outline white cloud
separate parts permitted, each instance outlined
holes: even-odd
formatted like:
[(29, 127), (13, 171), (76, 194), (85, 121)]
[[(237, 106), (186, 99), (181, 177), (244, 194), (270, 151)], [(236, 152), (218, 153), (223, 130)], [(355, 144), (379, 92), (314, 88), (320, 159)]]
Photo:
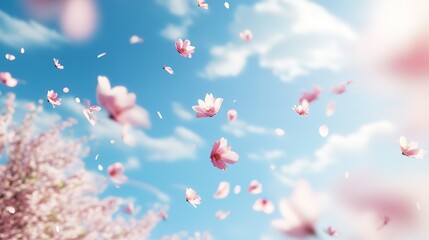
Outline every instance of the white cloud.
[(59, 43), (63, 43), (67, 41), (62, 35), (55, 31), (47, 28), (44, 26), (32, 20), (26, 21), (19, 19), (15, 18), (0, 10), (0, 41), (7, 45), (15, 47), (30, 46), (37, 46), (50, 47), (54, 46)]
[(162, 191), (156, 187), (147, 183), (141, 181), (129, 180), (128, 179), (127, 184), (129, 184), (138, 187), (155, 195), (160, 201), (168, 203), (169, 201), (170, 203), (170, 196)]
[(240, 120), (237, 119), (237, 120), (230, 122), (229, 121), (226, 125), (222, 125), (221, 128), (224, 131), (230, 133), (235, 136), (238, 137), (243, 137), (249, 134), (260, 134), (258, 135), (267, 134), (274, 134), (274, 130), (271, 130), (261, 126), (253, 125), (244, 121)]
[[(173, 161), (185, 159), (195, 159), (197, 155), (197, 149), (204, 144), (203, 139), (198, 135), (192, 131), (182, 126), (179, 126), (174, 129), (174, 133), (168, 136), (156, 138), (148, 135), (143, 131), (139, 129), (131, 129), (128, 135), (133, 146), (129, 146), (127, 147), (143, 148), (143, 151), (147, 153), (147, 157), (151, 160), (166, 161)], [(121, 138), (122, 132), (122, 127), (111, 120), (107, 116), (103, 111), (95, 114), (98, 117), (97, 124), (93, 127), (89, 124), (81, 112), (82, 106), (74, 101), (73, 99), (67, 98), (63, 100), (63, 106), (65, 107), (75, 114), (82, 123), (87, 125), (90, 132), (98, 139), (117, 139)]]
[(156, 2), (160, 5), (164, 7), (172, 14), (181, 17), (185, 17), (191, 14), (192, 12), (192, 7), (191, 5), (192, 1), (188, 0), (157, 0)]
[(173, 112), (176, 116), (182, 120), (186, 121), (190, 121), (194, 119), (195, 118), (195, 114), (193, 114), (189, 111), (184, 108), (184, 106), (177, 102), (173, 102), (172, 104)]
[(282, 166), (282, 172), (289, 175), (300, 175), (307, 171), (308, 172), (317, 172), (322, 170), (338, 161), (342, 155), (347, 154), (349, 155), (361, 152), (370, 144), (374, 137), (380, 137), (378, 136), (392, 133), (394, 129), (393, 124), (385, 121), (381, 121), (361, 126), (357, 132), (344, 136), (335, 134), (330, 136), (322, 147), (316, 150), (314, 156), (314, 160), (302, 159), (298, 159), (291, 163), (292, 164)]
[(180, 38), (184, 38), (186, 37), (188, 33), (188, 29), (192, 24), (192, 20), (188, 19), (185, 19), (181, 24), (181, 25), (168, 24), (161, 32), (161, 35), (167, 39), (172, 40), (176, 40)]
[(162, 30), (160, 34), (164, 37), (169, 40), (176, 40), (179, 38), (185, 38), (188, 33), (188, 28), (193, 24), (192, 18), (195, 14), (195, 5), (191, 5), (193, 1), (187, 0), (157, 0), (158, 4), (166, 8), (171, 14), (176, 16), (182, 18), (181, 25), (173, 24), (169, 24)]
[[(246, 66), (247, 58), (253, 55), (258, 56), (260, 66), (269, 69), (282, 80), (289, 81), (299, 76), (307, 74), (314, 70), (322, 69), (336, 71), (341, 69), (346, 58), (344, 51), (347, 45), (354, 41), (356, 35), (351, 28), (319, 5), (307, 0), (264, 0), (252, 6), (240, 6), (236, 12), (234, 20), (230, 28), (234, 34), (234, 40), (223, 45), (213, 47), (211, 52), (213, 59), (206, 67), (202, 75), (210, 79), (222, 77), (237, 76)], [(244, 42), (238, 39), (239, 32), (249, 28), (253, 33), (253, 39), (249, 42)]]
[(285, 152), (281, 150), (277, 149), (272, 149), (274, 150), (263, 151), (251, 153), (248, 154), (248, 158), (254, 160), (262, 160), (266, 161), (279, 159), (285, 156)]
[(136, 170), (140, 168), (140, 162), (137, 158), (133, 157), (129, 157), (131, 158), (128, 158), (125, 164), (125, 168), (128, 170)]

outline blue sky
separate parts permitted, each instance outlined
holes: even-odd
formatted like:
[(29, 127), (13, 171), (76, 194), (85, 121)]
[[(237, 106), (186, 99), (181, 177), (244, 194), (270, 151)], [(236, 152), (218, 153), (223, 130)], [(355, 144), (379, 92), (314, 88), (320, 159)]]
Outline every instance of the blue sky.
[[(169, 204), (169, 220), (158, 224), (152, 235), (152, 239), (184, 230), (189, 232), (210, 231), (216, 239), (283, 239), (270, 225), (270, 221), (281, 216), (277, 211), (270, 215), (254, 212), (251, 208), (256, 198), (265, 197), (277, 204), (281, 198), (290, 196), (293, 187), (279, 181), (279, 175), (291, 180), (306, 179), (316, 192), (328, 192), (333, 183), (343, 178), (344, 172), (350, 169), (368, 167), (372, 169), (404, 167), (397, 146), (398, 128), (388, 125), (398, 119), (389, 111), (396, 101), (380, 98), (350, 62), (348, 49), (365, 24), (365, 12), (369, 4), (365, 1), (289, 1), (279, 14), (258, 15), (257, 4), (277, 1), (230, 1), (230, 9), (225, 9), (222, 1), (208, 1), (210, 9), (206, 11), (197, 7), (196, 2), (187, 0), (143, 1), (131, 0), (123, 1), (105, 0), (95, 2), (99, 12), (99, 23), (93, 37), (83, 42), (76, 42), (66, 36), (56, 20), (37, 22), (60, 35), (42, 35), (48, 43), (38, 44), (24, 38), (19, 44), (7, 42), (5, 35), (18, 33), (20, 29), (8, 30), (4, 15), (27, 24), (33, 18), (24, 8), (21, 1), (1, 2), (0, 35), (0, 54), (10, 53), (18, 56), (15, 61), (0, 60), (0, 71), (9, 71), (20, 81), (17, 87), (10, 89), (1, 85), (1, 92), (14, 91), (20, 100), (33, 101), (45, 98), (47, 91), (53, 89), (68, 103), (54, 109), (45, 102), (46, 121), (50, 122), (56, 116), (77, 118), (79, 122), (75, 129), (75, 135), (94, 133), (95, 139), (90, 143), (91, 152), (85, 161), (87, 168), (96, 172), (98, 163), (105, 167), (114, 162), (126, 163), (129, 158), (137, 158), (140, 167), (127, 169), (126, 174), (130, 179), (151, 184), (170, 197), (168, 202), (163, 202), (153, 193), (129, 184), (116, 189), (112, 183), (104, 194), (136, 199), (136, 203), (146, 209), (156, 203)], [(99, 133), (112, 127), (103, 110), (99, 115), (102, 120), (96, 126), (100, 131), (94, 131), (82, 115), (77, 113), (73, 98), (88, 99), (94, 104), (98, 74), (108, 76), (113, 86), (123, 85), (136, 94), (138, 103), (149, 111), (152, 127), (148, 129), (139, 129), (151, 140), (174, 139), (178, 146), (165, 146), (158, 152), (145, 144), (134, 147), (123, 145), (120, 133)], [(215, 118), (195, 119), (182, 119), (173, 112), (174, 101), (194, 116), (192, 108), (207, 92), (224, 99), (220, 112)], [(240, 154), (240, 161), (224, 172), (212, 167), (209, 157), (212, 144), (221, 137), (226, 137), (233, 150)], [(303, 89), (311, 90), (314, 84), (323, 88), (321, 98), (311, 104), (310, 116), (302, 118), (290, 108), (297, 103)], [(196, 50), (191, 59), (181, 57), (174, 48), (174, 34), (165, 30), (170, 24), (178, 26), (180, 38), (190, 39)], [(281, 171), (283, 165), (289, 166), (299, 159), (317, 162), (319, 149), (332, 163), (314, 171), (310, 165), (294, 174)], [(243, 191), (238, 195), (231, 194), (227, 199), (217, 200), (212, 198), (219, 182), (224, 180), (242, 187)], [(195, 209), (184, 200), (185, 187), (195, 188), (202, 198), (202, 204)], [(265, 187), (261, 196), (250, 195), (244, 190), (252, 179), (258, 179)], [(233, 128), (261, 127), (261, 134), (244, 131), (245, 136), (237, 136), (225, 130), (226, 124)], [(330, 88), (348, 80), (353, 80), (344, 95), (330, 94)], [(275, 150), (283, 153), (278, 159), (252, 159), (249, 155), (262, 154)], [(237, 34), (246, 27), (255, 33), (251, 43), (242, 42)], [(225, 112), (233, 108), (238, 111), (239, 125), (229, 124)], [(364, 142), (360, 148), (340, 143), (353, 134)], [(184, 141), (177, 132), (177, 128), (190, 130), (199, 140)], [(325, 117), (326, 104), (331, 101), (336, 101), (336, 113), (331, 117)], [(223, 221), (215, 220), (214, 215), (217, 210), (231, 210), (231, 215)], [(330, 129), (330, 136), (322, 139), (317, 128), (326, 123)], [(145, 39), (143, 44), (129, 44), (129, 37), (135, 34)], [(299, 21), (309, 22), (311, 28), (302, 27), (296, 32), (291, 30)], [(331, 224), (329, 217), (321, 217), (319, 231)], [(53, 68), (52, 58), (59, 58), (64, 70)], [(171, 66), (176, 73), (170, 76), (162, 69), (163, 65)], [(274, 128), (283, 128), (287, 133), (283, 136), (275, 136)], [(301, 9), (315, 9), (314, 20)], [(374, 127), (367, 134), (359, 130), (364, 125)], [(321, 55), (302, 55), (306, 50), (313, 50)], [(169, 8), (173, 2), (181, 3), (183, 8)], [(183, 150), (189, 154), (173, 154), (177, 147)], [(393, 164), (383, 160), (375, 162), (368, 159), (392, 159)], [(224, 53), (218, 57), (213, 52), (215, 48)], [(61, 93), (64, 86), (71, 90), (68, 94)], [(410, 171), (417, 171), (422, 165), (410, 167)], [(19, 54), (20, 47), (27, 49), (24, 55)], [(108, 54), (99, 59), (95, 56), (103, 52)], [(269, 170), (270, 163), (277, 167), (276, 171)], [(332, 134), (339, 137), (341, 141), (331, 139)], [(163, 154), (176, 156), (168, 160)], [(100, 154), (98, 161), (93, 160), (96, 154)], [(163, 119), (158, 118), (157, 111), (161, 112)], [(114, 146), (108, 142), (112, 139), (116, 140)], [(194, 150), (192, 143), (198, 144)]]

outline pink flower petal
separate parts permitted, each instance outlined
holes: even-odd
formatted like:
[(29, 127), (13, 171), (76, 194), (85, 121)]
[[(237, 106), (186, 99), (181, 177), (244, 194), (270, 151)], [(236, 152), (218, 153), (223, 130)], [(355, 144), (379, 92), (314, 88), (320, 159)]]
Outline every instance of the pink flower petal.
[(230, 185), (229, 182), (223, 181), (221, 183), (220, 181), (218, 188), (216, 192), (213, 196), (213, 198), (217, 199), (221, 199), (226, 198), (229, 194), (230, 189)]

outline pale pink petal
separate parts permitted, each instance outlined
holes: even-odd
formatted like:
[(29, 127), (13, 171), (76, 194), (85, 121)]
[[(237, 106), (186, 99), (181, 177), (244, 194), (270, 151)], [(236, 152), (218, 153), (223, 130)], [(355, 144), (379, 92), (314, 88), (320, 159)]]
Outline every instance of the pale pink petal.
[(256, 180), (252, 180), (249, 185), (248, 188), (248, 192), (252, 194), (258, 194), (262, 193), (262, 188), (263, 190), (262, 184)]
[(104, 56), (108, 53), (104, 52), (102, 54), (101, 52), (98, 56), (97, 54), (97, 58), (105, 57)]
[(10, 54), (5, 54), (5, 58), (10, 61), (12, 61), (16, 59), (16, 57), (14, 55)]
[(326, 115), (327, 117), (331, 117), (334, 113), (335, 111), (336, 103), (333, 101), (332, 101), (328, 103), (327, 106), (326, 111)]
[(229, 9), (230, 6), (228, 2), (224, 2), (224, 7), (227, 9)]
[(259, 211), (266, 213), (266, 214), (270, 214), (273, 213), (275, 208), (273, 203), (269, 201), (266, 199), (257, 199), (253, 205), (252, 207), (254, 211), (261, 212)]
[(221, 199), (226, 198), (229, 194), (230, 189), (230, 185), (229, 182), (223, 181), (221, 183), (220, 181), (218, 188), (216, 192), (213, 196), (213, 198), (217, 199)]
[(234, 188), (234, 192), (235, 194), (239, 194), (241, 191), (241, 186), (240, 185), (236, 185)]
[(186, 188), (186, 190), (185, 197), (187, 202), (188, 202), (196, 208), (196, 204), (197, 205), (201, 204), (201, 197), (198, 195), (197, 195), (196, 191), (191, 188)]
[(329, 133), (329, 129), (327, 125), (321, 125), (319, 128), (319, 134), (323, 137), (327, 137)]
[(230, 214), (230, 211), (224, 211), (220, 210), (215, 213), (215, 218), (219, 220), (223, 220), (227, 218)]
[(143, 39), (140, 37), (136, 35), (132, 35), (134, 36), (131, 36), (129, 41), (131, 45), (132, 44), (143, 43)]

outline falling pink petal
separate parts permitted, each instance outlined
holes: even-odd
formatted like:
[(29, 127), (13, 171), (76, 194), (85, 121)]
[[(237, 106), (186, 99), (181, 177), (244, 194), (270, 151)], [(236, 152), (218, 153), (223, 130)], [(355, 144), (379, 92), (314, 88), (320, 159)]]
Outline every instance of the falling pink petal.
[(262, 188), (263, 190), (262, 184), (256, 180), (252, 180), (249, 185), (248, 188), (248, 192), (252, 194), (258, 194), (262, 193)]
[(63, 67), (59, 62), (59, 59), (53, 58), (54, 65), (56, 68), (61, 70), (64, 69), (64, 65)]
[(309, 105), (307, 101), (308, 100), (303, 100), (301, 104), (301, 105), (296, 106), (295, 104), (292, 108), (292, 110), (293, 110), (298, 114), (301, 116), (307, 116), (309, 113)]
[(22, 47), (21, 46), (20, 53), (23, 54), (25, 53), (25, 49)]
[(108, 53), (104, 52), (102, 53), (98, 55), (97, 54), (97, 58), (100, 58), (106, 55)]
[(237, 111), (234, 109), (232, 109), (228, 111), (227, 114), (229, 121), (234, 121), (237, 117)]
[(332, 88), (332, 93), (337, 94), (343, 94), (346, 90), (346, 86), (350, 84), (352, 82), (350, 81), (346, 81), (348, 82), (344, 82), (335, 87)]
[(267, 214), (269, 214), (273, 213), (275, 208), (273, 203), (269, 201), (266, 199), (257, 199), (253, 205), (252, 209), (255, 211), (259, 212), (263, 212)]
[(69, 92), (69, 88), (65, 87), (64, 86), (63, 91), (64, 93), (68, 93)]
[(48, 102), (50, 102), (51, 103), (53, 108), (55, 108), (55, 105), (61, 105), (61, 100), (63, 99), (59, 98), (58, 99), (58, 94), (53, 91), (54, 90), (49, 90), (47, 94), (47, 98)]
[(188, 40), (182, 41), (184, 40), (180, 39), (176, 41), (175, 42), (175, 46), (178, 53), (182, 56), (188, 58), (192, 58), (192, 55), (195, 51), (195, 47), (193, 46), (191, 46), (191, 42)]
[(124, 174), (125, 169), (123, 165), (121, 163), (117, 162), (108, 167), (107, 171), (110, 178), (116, 185), (120, 185), (126, 182), (127, 181), (127, 177)]
[(134, 36), (131, 36), (129, 40), (130, 44), (134, 44), (143, 43), (144, 40), (140, 37), (136, 35), (132, 35)]
[(128, 93), (127, 88), (123, 86), (119, 86), (111, 87), (110, 82), (108, 78), (104, 76), (98, 76), (98, 83), (96, 91), (96, 97), (98, 102), (102, 107), (108, 111), (110, 119), (111, 119), (122, 125), (127, 125), (150, 128), (150, 121), (148, 112), (143, 108), (137, 105), (136, 104), (136, 95), (133, 93)]
[(92, 126), (95, 126), (96, 122), (96, 118), (95, 117), (89, 109), (85, 108), (82, 111), (83, 114), (88, 121)]
[(227, 146), (227, 139), (226, 139), (222, 137), (222, 138), (214, 143), (210, 156), (211, 161), (214, 167), (215, 167), (221, 170), (227, 170), (227, 164), (235, 164), (239, 159), (239, 155), (235, 152), (231, 150), (231, 146)]
[(245, 30), (239, 33), (240, 38), (244, 41), (248, 41), (247, 42), (252, 40), (253, 36), (253, 33), (249, 30)]
[(101, 171), (103, 171), (103, 166), (99, 164), (98, 166), (98, 170)]
[(163, 118), (160, 112), (158, 110), (157, 113), (160, 119), (162, 120)]
[(215, 218), (219, 220), (223, 220), (227, 218), (230, 214), (230, 211), (224, 211), (220, 210), (215, 213)]
[(213, 196), (213, 198), (217, 199), (221, 199), (226, 198), (229, 194), (230, 189), (230, 185), (229, 182), (223, 181), (221, 183), (220, 181), (218, 188), (216, 192)]
[(196, 112), (196, 117), (199, 118), (208, 117), (212, 117), (216, 115), (220, 109), (221, 105), (223, 101), (223, 98), (215, 98), (211, 93), (209, 94), (207, 93), (204, 101), (200, 99), (198, 101), (198, 105), (195, 105), (191, 108)]
[(401, 136), (399, 141), (400, 147), (402, 154), (403, 155), (407, 157), (419, 159), (423, 159), (424, 156), (426, 152), (418, 147), (418, 143), (411, 141), (413, 142), (407, 142), (406, 138), (403, 136)]
[(61, 9), (60, 16), (60, 25), (62, 29), (66, 36), (74, 40), (80, 41), (85, 40), (93, 36), (95, 32), (97, 24), (98, 15), (97, 10), (96, 1), (80, 0), (74, 0), (72, 1), (66, 1)]
[(174, 72), (172, 68), (165, 65), (164, 64), (163, 69), (170, 74), (174, 74)]
[(197, 195), (196, 191), (191, 188), (186, 188), (186, 190), (185, 197), (187, 202), (188, 202), (196, 208), (198, 206), (195, 206), (201, 204), (201, 197), (198, 195)]
[(10, 54), (5, 54), (5, 58), (10, 61), (12, 61), (16, 59), (16, 57), (14, 55)]
[(275, 134), (278, 136), (282, 136), (285, 135), (285, 131), (284, 130), (280, 128), (276, 128), (275, 130)]
[(230, 7), (228, 2), (224, 2), (224, 6), (226, 9), (230, 9), (228, 8)]
[(337, 231), (332, 227), (328, 227), (325, 231), (329, 236), (334, 237), (339, 237), (339, 235)]
[(236, 185), (234, 188), (234, 194), (239, 194), (241, 191), (241, 186), (240, 185)]
[(18, 83), (18, 81), (14, 78), (12, 76), (9, 72), (0, 72), (0, 81), (5, 85), (9, 87), (15, 87)]
[(79, 97), (76, 97), (75, 100), (76, 103), (80, 103), (81, 101)]
[(304, 90), (303, 91), (301, 98), (300, 97), (299, 101), (302, 105), (302, 101), (307, 100), (308, 103), (310, 103), (318, 99), (319, 96), (322, 90), (320, 87), (316, 86), (313, 87), (313, 92), (308, 92)]
[(96, 160), (98, 160), (99, 154), (96, 154), (95, 159)]
[(5, 206), (5, 210), (11, 214), (15, 214), (16, 211), (14, 207), (11, 206), (7, 206), (6, 208)]
[(329, 129), (327, 125), (321, 125), (319, 128), (319, 134), (323, 137), (327, 137), (329, 133)]
[(336, 103), (333, 101), (332, 101), (328, 103), (327, 106), (326, 111), (326, 115), (327, 117), (331, 117), (334, 113), (335, 111)]
[(197, 0), (198, 7), (205, 9), (208, 9), (208, 4), (204, 2), (206, 1), (204, 0)]

